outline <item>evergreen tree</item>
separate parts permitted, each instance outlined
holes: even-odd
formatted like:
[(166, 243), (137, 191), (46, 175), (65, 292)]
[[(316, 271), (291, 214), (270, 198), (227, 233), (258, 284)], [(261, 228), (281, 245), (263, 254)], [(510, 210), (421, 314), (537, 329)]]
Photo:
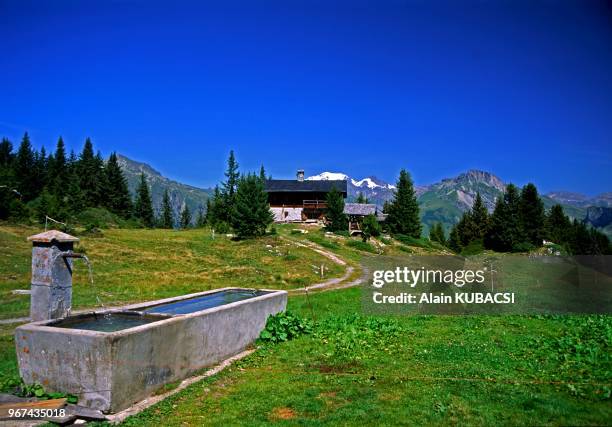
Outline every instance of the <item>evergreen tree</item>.
[(163, 195), (162, 204), (161, 211), (162, 209), (160, 225), (163, 228), (170, 229), (174, 227), (174, 221), (172, 208), (168, 191), (166, 188)]
[(273, 222), (273, 215), (269, 206), (267, 193), (265, 192), (263, 180), (253, 174), (249, 174), (239, 178), (232, 215), (232, 226), (240, 238), (254, 237), (264, 235), (266, 230), (267, 226)]
[(452, 250), (457, 253), (461, 252), (462, 248), (461, 242), (459, 236), (459, 235), (456, 224), (451, 230), (450, 235), (449, 233), (448, 247)]
[(80, 186), (86, 206), (89, 207), (95, 207), (100, 205), (101, 199), (102, 188), (101, 184), (104, 183), (102, 165), (93, 150), (93, 145), (89, 137), (87, 138), (78, 162), (78, 174), (80, 181)]
[(48, 174), (48, 168), (46, 152), (44, 146), (42, 146), (40, 152), (34, 151), (34, 167), (30, 173), (34, 176), (32, 177), (36, 190), (36, 195), (40, 194), (42, 189), (49, 186), (47, 180)]
[(14, 156), (12, 143), (7, 138), (3, 138), (0, 144), (0, 220), (5, 220), (9, 218), (10, 214), (10, 205), (14, 198), (18, 197), (13, 190), (16, 190), (13, 180), (13, 162)]
[(128, 218), (131, 214), (132, 210), (132, 203), (128, 187), (127, 181), (119, 164), (116, 153), (114, 151), (110, 156), (104, 169), (106, 177), (106, 195), (105, 199), (107, 208), (112, 212), (124, 218)]
[[(196, 226), (197, 228), (201, 228), (205, 227), (206, 223), (206, 214), (202, 206), (200, 206), (198, 210), (198, 214), (196, 220)], [(208, 199), (207, 202), (208, 204)]]
[(150, 228), (154, 226), (155, 222), (154, 213), (151, 200), (149, 188), (145, 177), (144, 173), (141, 173), (140, 182), (136, 192), (136, 199), (134, 209), (134, 211), (136, 218), (140, 219), (143, 225)]
[(482, 198), (479, 192), (478, 192), (471, 211), (471, 222), (472, 220), (474, 238), (479, 240), (483, 240), (486, 233), (488, 229), (489, 223), (489, 214), (486, 207), (483, 202)]
[(358, 195), (357, 200), (356, 198), (356, 203), (361, 204), (367, 204), (369, 203), (368, 199), (364, 196), (362, 192), (361, 191)]
[(470, 242), (474, 241), (478, 238), (477, 229), (476, 225), (472, 217), (472, 213), (468, 211), (463, 214), (460, 220), (457, 224), (456, 227), (459, 239), (462, 247), (468, 246)]
[(347, 230), (348, 226), (347, 216), (344, 213), (345, 202), (341, 192), (334, 186), (333, 186), (326, 196), (326, 208), (325, 215), (327, 222), (326, 228), (331, 232), (338, 231)]
[(11, 142), (7, 138), (3, 138), (0, 144), (0, 171), (5, 170), (3, 169), (12, 167), (13, 158), (14, 158), (13, 150), (13, 146)]
[(235, 194), (236, 194), (238, 182), (240, 175), (238, 171), (238, 164), (235, 158), (233, 150), (231, 149), (227, 164), (227, 169), (225, 173), (226, 180), (222, 185), (221, 195), (223, 196), (223, 203), (218, 205), (218, 211), (219, 219), (224, 222), (231, 223), (232, 221), (231, 216), (234, 210)]
[(548, 239), (557, 244), (562, 244), (567, 241), (566, 237), (571, 225), (569, 218), (565, 214), (563, 208), (560, 204), (555, 204), (550, 210), (546, 218), (546, 234)]
[(378, 237), (381, 233), (381, 228), (375, 216), (370, 214), (364, 217), (362, 224), (362, 239), (365, 243), (371, 237)]
[(62, 137), (59, 137), (54, 155), (52, 160), (49, 164), (50, 178), (50, 191), (60, 202), (60, 203), (64, 201), (64, 197), (68, 190), (69, 184), (68, 180), (69, 178), (69, 173), (65, 150), (65, 146)]
[(180, 216), (180, 226), (182, 229), (186, 229), (191, 227), (191, 222), (192, 220), (191, 213), (187, 204), (185, 202)]
[(79, 170), (77, 157), (74, 151), (72, 149), (66, 163), (67, 173), (68, 177), (67, 180), (67, 189), (63, 199), (63, 206), (65, 206), (69, 213), (74, 215), (80, 213), (85, 207), (85, 198), (80, 186)]
[[(57, 212), (57, 203), (53, 196), (45, 189), (44, 189), (36, 200), (35, 206), (35, 211), (37, 219), (41, 224), (45, 223), (46, 216), (57, 217), (59, 212)], [(62, 217), (61, 219), (66, 219)]]
[(15, 158), (14, 165), (14, 177), (16, 187), (22, 197), (23, 201), (29, 201), (34, 199), (38, 193), (39, 189), (36, 183), (36, 177), (32, 172), (35, 166), (35, 158), (28, 133), (26, 132), (23, 138)]
[(261, 165), (260, 171), (259, 174), (259, 178), (263, 181), (265, 181), (269, 178), (267, 178), (265, 170), (263, 165)]
[(542, 246), (545, 233), (545, 212), (543, 203), (538, 194), (537, 189), (534, 184), (530, 183), (522, 188), (519, 205), (520, 211), (520, 219), (524, 240), (537, 248)]
[(491, 223), (489, 231), (485, 237), (485, 247), (496, 251), (503, 252), (512, 251), (517, 245), (523, 241), (523, 236), (520, 218), (520, 199), (517, 187), (509, 183), (503, 196), (498, 199), (491, 219)]
[(434, 241), (439, 243), (443, 245), (446, 245), (446, 239), (442, 223), (439, 222), (434, 225), (431, 228), (429, 236), (431, 241)]
[(419, 215), (419, 208), (412, 181), (408, 173), (402, 169), (397, 184), (394, 198), (389, 208), (388, 216), (386, 222), (390, 231), (395, 234), (402, 234), (410, 236), (414, 238), (420, 238), (421, 230), (421, 225)]

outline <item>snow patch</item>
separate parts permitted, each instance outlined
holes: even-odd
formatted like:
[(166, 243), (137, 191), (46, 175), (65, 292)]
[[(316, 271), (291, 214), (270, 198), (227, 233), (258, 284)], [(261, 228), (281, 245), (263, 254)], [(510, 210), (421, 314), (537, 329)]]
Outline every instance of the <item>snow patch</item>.
[(349, 178), (346, 174), (340, 173), (326, 172), (324, 172), (318, 175), (307, 177), (306, 180), (320, 181), (323, 180), (346, 180)]

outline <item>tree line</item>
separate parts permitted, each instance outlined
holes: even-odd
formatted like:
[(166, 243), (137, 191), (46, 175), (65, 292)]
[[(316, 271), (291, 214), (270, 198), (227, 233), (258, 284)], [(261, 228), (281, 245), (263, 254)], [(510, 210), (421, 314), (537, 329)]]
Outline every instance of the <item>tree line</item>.
[[(45, 148), (37, 150), (33, 147), (29, 136), (26, 131), (16, 152), (14, 152), (12, 143), (4, 137), (0, 143), (0, 219), (26, 222), (33, 219), (43, 223), (47, 216), (65, 223), (74, 223), (83, 212), (91, 208), (102, 208), (124, 220), (131, 226), (173, 228), (176, 224), (173, 215), (168, 192), (164, 193), (160, 216), (156, 217), (145, 175), (141, 173), (140, 182), (134, 198), (131, 197), (126, 179), (120, 167), (116, 153), (112, 153), (106, 162), (99, 151), (95, 152), (91, 139), (87, 138), (82, 150), (78, 155), (72, 149), (68, 155), (63, 138), (59, 138), (54, 152), (47, 155)], [(192, 226), (192, 215), (188, 207), (184, 205), (178, 223), (182, 229)], [(201, 210), (195, 225), (203, 225), (204, 211)]]
[(453, 226), (447, 240), (441, 223), (436, 224), (430, 232), (430, 239), (446, 245), (455, 252), (471, 253), (486, 249), (502, 252), (520, 252), (529, 251), (543, 246), (545, 240), (561, 246), (568, 254), (594, 255), (612, 253), (608, 237), (594, 228), (587, 227), (584, 223), (576, 219), (572, 220), (565, 214), (562, 205), (556, 204), (547, 212), (534, 184), (530, 183), (520, 189), (512, 184), (508, 185), (503, 195), (497, 199), (493, 213), (489, 213), (479, 193), (477, 193), (472, 209), (464, 213), (458, 223)]
[(131, 218), (133, 206), (125, 178), (118, 163), (116, 153), (111, 154), (108, 161), (104, 161), (99, 151), (95, 153), (90, 138), (86, 139), (82, 152), (77, 156), (73, 150), (67, 155), (63, 138), (59, 138), (54, 152), (48, 155), (43, 146), (39, 151), (33, 148), (27, 131), (23, 137), (17, 151), (13, 152), (12, 143), (4, 137), (0, 143), (0, 219), (29, 220), (33, 217), (43, 222), (47, 215), (65, 221), (73, 218), (87, 208), (98, 207), (104, 208), (122, 218)]

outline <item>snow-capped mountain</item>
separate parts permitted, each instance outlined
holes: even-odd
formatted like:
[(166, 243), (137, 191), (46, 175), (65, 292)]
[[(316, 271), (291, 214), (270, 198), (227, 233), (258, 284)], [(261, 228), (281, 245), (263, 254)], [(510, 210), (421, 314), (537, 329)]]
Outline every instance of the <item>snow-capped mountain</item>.
[(373, 176), (370, 176), (359, 180), (352, 178), (346, 174), (337, 172), (323, 172), (323, 173), (305, 178), (308, 180), (347, 180), (348, 196), (349, 200), (353, 200), (361, 193), (372, 203), (378, 204), (382, 206), (385, 200), (391, 200), (395, 186), (385, 182)]
[(360, 180), (356, 180), (343, 173), (329, 172), (323, 172), (323, 173), (306, 178), (306, 180), (346, 180), (350, 182), (353, 186), (361, 188), (365, 188), (366, 187), (370, 189), (380, 188), (393, 189), (395, 188), (395, 186), (387, 183), (373, 176), (367, 177)]

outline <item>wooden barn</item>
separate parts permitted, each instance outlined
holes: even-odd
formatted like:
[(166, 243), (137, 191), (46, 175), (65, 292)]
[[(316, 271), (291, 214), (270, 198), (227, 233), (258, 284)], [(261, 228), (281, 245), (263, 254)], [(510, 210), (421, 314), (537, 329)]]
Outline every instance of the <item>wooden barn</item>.
[(352, 235), (361, 233), (361, 225), (365, 217), (369, 215), (375, 216), (378, 222), (385, 222), (386, 216), (378, 207), (377, 205), (373, 204), (345, 203), (344, 212), (348, 219), (349, 233)]
[(268, 194), (268, 199), (276, 222), (298, 222), (322, 219), (326, 208), (326, 200), (327, 194), (335, 187), (346, 199), (347, 195), (347, 180), (304, 180), (304, 170), (298, 170), (295, 180), (283, 180), (271, 179), (265, 181), (265, 189)]

